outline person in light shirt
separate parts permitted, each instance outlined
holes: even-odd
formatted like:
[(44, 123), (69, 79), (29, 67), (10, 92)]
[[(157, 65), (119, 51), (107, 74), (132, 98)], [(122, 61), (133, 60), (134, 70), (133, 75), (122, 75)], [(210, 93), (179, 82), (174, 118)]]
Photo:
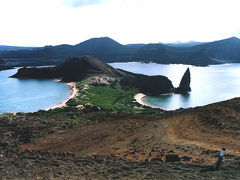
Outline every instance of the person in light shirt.
[(222, 149), (220, 153), (219, 158), (216, 164), (216, 170), (219, 170), (222, 163), (222, 162), (224, 155), (224, 154), (226, 150), (227, 149), (223, 148)]

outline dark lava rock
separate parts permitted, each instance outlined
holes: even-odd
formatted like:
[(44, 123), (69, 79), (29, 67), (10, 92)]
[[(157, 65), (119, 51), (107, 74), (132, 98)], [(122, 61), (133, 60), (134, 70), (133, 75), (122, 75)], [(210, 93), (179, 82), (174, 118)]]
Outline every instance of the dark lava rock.
[(165, 157), (164, 161), (167, 162), (179, 162), (180, 160), (179, 156), (176, 154), (167, 154)]
[(166, 153), (174, 153), (174, 151), (172, 150), (170, 150)]
[(106, 75), (112, 77), (122, 77), (122, 76), (121, 72), (102, 61), (101, 61), (90, 56), (85, 56), (81, 58), (71, 58), (67, 60), (61, 64), (55, 67), (47, 68), (23, 68), (19, 69), (17, 73), (11, 77), (18, 78), (37, 78), (41, 79), (48, 78), (63, 78), (63, 80), (72, 81), (79, 81), (85, 78), (89, 77), (93, 75)]
[(140, 92), (153, 95), (157, 95), (166, 93), (170, 93), (172, 92), (174, 88), (171, 81), (166, 77), (164, 76), (152, 76), (140, 75), (136, 75), (136, 77), (129, 77), (125, 78), (120, 81), (121, 86), (125, 86), (137, 88), (141, 91)]
[(189, 91), (191, 91), (190, 84), (191, 77), (190, 76), (190, 72), (189, 67), (184, 74), (181, 80), (180, 84), (178, 88), (176, 88), (175, 93), (183, 94)]
[(162, 157), (161, 156), (157, 156), (154, 158), (150, 160), (153, 162), (163, 162), (162, 159)]
[(1, 58), (0, 60), (0, 64), (5, 64), (5, 63)]
[(112, 77), (121, 77), (122, 75), (119, 71), (102, 61), (101, 61), (90, 56), (85, 56), (81, 58), (71, 58), (56, 67), (57, 71), (58, 72), (60, 76), (64, 77), (64, 79), (69, 80), (77, 81), (93, 75), (97, 75), (102, 74)]
[(7, 147), (8, 143), (4, 142), (0, 142), (0, 147), (5, 148)]
[(189, 161), (193, 158), (186, 156), (184, 156), (180, 159), (182, 159), (182, 161)]
[(23, 67), (25, 68), (20, 68), (17, 73), (10, 77), (17, 78), (35, 78), (40, 79), (55, 78), (60, 77), (57, 74), (56, 69), (52, 67), (50, 68), (29, 68)]

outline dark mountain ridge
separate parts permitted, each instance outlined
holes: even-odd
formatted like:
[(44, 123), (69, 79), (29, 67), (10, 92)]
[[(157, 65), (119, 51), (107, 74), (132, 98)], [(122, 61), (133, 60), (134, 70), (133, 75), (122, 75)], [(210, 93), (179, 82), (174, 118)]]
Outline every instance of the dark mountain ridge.
[(166, 43), (160, 43), (163, 44), (173, 47), (190, 47), (206, 43), (207, 42), (200, 42), (194, 41), (191, 41), (187, 42), (180, 42)]
[(235, 62), (240, 62), (240, 39), (235, 37), (226, 39), (212, 42), (189, 47), (175, 47), (169, 46), (162, 44), (149, 44), (139, 49), (135, 54), (134, 58), (138, 60), (142, 60), (146, 61), (147, 59), (154, 62), (159, 63), (168, 64), (173, 63), (182, 64), (203, 65), (201, 66), (212, 64), (228, 63)]
[(29, 50), (37, 48), (38, 47), (28, 47), (14, 46), (0, 45), (0, 53), (3, 51), (14, 51), (21, 50), (26, 49), (24, 50)]
[(5, 51), (0, 54), (0, 58), (5, 59), (7, 63), (11, 62), (13, 65), (15, 61), (19, 65), (33, 65), (58, 64), (71, 57), (81, 57), (87, 54), (99, 59), (101, 59), (108, 63), (113, 62), (128, 62), (132, 61), (149, 62), (153, 62), (163, 64), (186, 64), (206, 66), (207, 65), (225, 63), (240, 62), (240, 39), (234, 37), (217, 41), (189, 46), (175, 46), (163, 44), (137, 44), (123, 45), (106, 36), (101, 38), (93, 38), (76, 45), (69, 45), (65, 44), (56, 46), (46, 46), (42, 48), (18, 50), (19, 51)]
[(210, 58), (216, 61), (221, 63), (221, 62), (225, 63), (240, 62), (240, 39), (239, 39), (236, 37), (233, 37), (226, 39), (203, 44), (193, 47), (193, 49), (200, 50), (204, 50)]
[(0, 59), (0, 71), (3, 70), (5, 70), (13, 68), (12, 66), (7, 65), (3, 59)]
[(2, 64), (6, 64), (5, 63), (1, 58), (0, 60), (0, 65)]

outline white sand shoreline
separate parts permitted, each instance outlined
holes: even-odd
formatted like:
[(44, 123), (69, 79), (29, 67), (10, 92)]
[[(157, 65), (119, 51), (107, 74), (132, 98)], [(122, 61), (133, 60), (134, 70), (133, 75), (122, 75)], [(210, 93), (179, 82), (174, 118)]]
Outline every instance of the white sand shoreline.
[(172, 111), (170, 109), (166, 109), (155, 106), (148, 104), (147, 103), (143, 101), (143, 99), (146, 95), (142, 93), (139, 93), (135, 95), (134, 98), (139, 104), (153, 108), (157, 108), (168, 111)]
[(134, 98), (139, 104), (153, 108), (158, 108), (158, 107), (150, 105), (144, 102), (143, 99), (146, 95), (142, 93), (139, 93), (135, 95)]
[[(65, 100), (58, 104), (44, 110), (56, 109), (54, 108), (60, 108), (66, 106), (66, 102), (72, 98), (76, 97), (77, 93), (78, 93), (78, 89), (76, 87), (76, 82), (68, 82), (70, 83), (65, 83), (70, 86), (71, 86), (71, 93), (69, 97)], [(57, 79), (56, 81), (61, 81)]]

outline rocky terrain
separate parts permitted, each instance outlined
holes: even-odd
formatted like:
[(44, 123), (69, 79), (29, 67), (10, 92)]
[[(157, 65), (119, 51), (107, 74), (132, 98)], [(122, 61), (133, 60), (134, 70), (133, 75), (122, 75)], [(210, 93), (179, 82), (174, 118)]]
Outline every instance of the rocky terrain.
[[(72, 111), (63, 113), (55, 111), (33, 113), (29, 114), (19, 113), (15, 115), (11, 114), (7, 114), (1, 115), (0, 122), (1, 129), (0, 136), (1, 139), (0, 144), (0, 177), (3, 179), (15, 178), (20, 179), (32, 178), (37, 179), (45, 178), (50, 179), (76, 179), (80, 178), (91, 179), (161, 179), (183, 179), (239, 179), (240, 149), (239, 131), (240, 115), (239, 111), (240, 103), (240, 99), (236, 98), (228, 101), (217, 103), (211, 105), (189, 109), (166, 112), (157, 115), (153, 114), (143, 114), (108, 112), (97, 112)], [(214, 165), (217, 159), (218, 154), (223, 146), (227, 149), (224, 159), (223, 167), (218, 171), (214, 171)], [(71, 119), (79, 119), (82, 123), (76, 125), (69, 123)]]

